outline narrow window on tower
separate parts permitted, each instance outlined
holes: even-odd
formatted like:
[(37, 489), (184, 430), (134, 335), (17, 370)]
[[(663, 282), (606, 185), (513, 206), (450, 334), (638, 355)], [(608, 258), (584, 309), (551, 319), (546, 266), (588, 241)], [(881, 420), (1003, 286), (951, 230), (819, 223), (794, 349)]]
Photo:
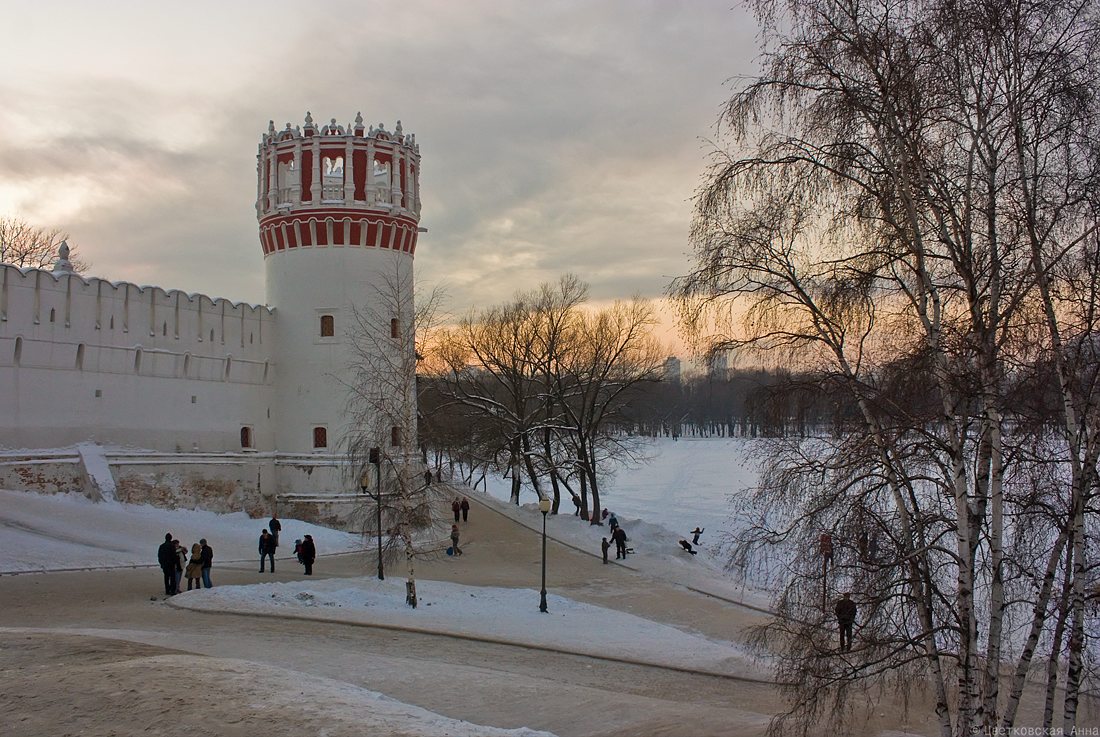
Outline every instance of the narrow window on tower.
[(321, 337), (334, 337), (334, 316), (330, 315), (322, 315), (320, 318), (320, 333)]
[(322, 449), (327, 448), (327, 430), (324, 426), (313, 427), (313, 445), (314, 449)]
[(392, 318), (390, 321), (390, 328), (391, 338), (396, 338), (400, 337), (400, 321), (396, 318)]
[(402, 434), (400, 426), (392, 426), (391, 429), (391, 446), (396, 447), (400, 447), (402, 444)]
[(240, 430), (240, 437), (241, 447), (245, 449), (253, 448), (252, 428), (249, 426), (242, 426)]

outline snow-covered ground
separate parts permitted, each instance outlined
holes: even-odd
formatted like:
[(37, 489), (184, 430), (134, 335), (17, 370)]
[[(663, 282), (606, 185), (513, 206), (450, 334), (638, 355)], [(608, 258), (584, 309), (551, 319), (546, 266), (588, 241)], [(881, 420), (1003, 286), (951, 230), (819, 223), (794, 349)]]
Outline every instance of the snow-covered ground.
[[(741, 520), (731, 514), (732, 500), (755, 485), (758, 479), (755, 457), (759, 441), (748, 439), (713, 438), (685, 439), (658, 438), (651, 441), (647, 453), (649, 461), (636, 467), (621, 469), (601, 486), (601, 504), (615, 514), (628, 535), (635, 554), (628, 557), (628, 564), (649, 574), (765, 608), (771, 596), (761, 588), (765, 581), (746, 580), (725, 570), (726, 549), (720, 544), (739, 528)], [(547, 518), (548, 535), (587, 551), (599, 552), (601, 538), (609, 535), (608, 525), (594, 526), (572, 515), (573, 506), (567, 495), (562, 501), (561, 514)], [(521, 508), (507, 507), (504, 513), (529, 526), (541, 525), (533, 492), (526, 486), (521, 494)], [(511, 489), (510, 479), (488, 478), (487, 493), (497, 501), (508, 502)], [(697, 526), (704, 529), (694, 557), (680, 548), (678, 540), (692, 541), (691, 531)]]
[(591, 655), (591, 649), (577, 639), (579, 630), (600, 632), (600, 653), (622, 659), (749, 677), (761, 677), (761, 667), (753, 667), (744, 651), (730, 642), (720, 642), (629, 614), (583, 603), (552, 594), (548, 595), (548, 614), (542, 614), (531, 604), (538, 599), (538, 591), (525, 589), (469, 586), (439, 581), (424, 581), (418, 588), (419, 607), (411, 610), (405, 603), (405, 581), (364, 577), (223, 587), (181, 594), (172, 600), (173, 605), (194, 609), (259, 613), (273, 613), (385, 625), (457, 634)]
[[(0, 549), (7, 552), (0, 560), (0, 573), (114, 566), (155, 565), (157, 548), (170, 531), (187, 549), (201, 538), (206, 538), (219, 563), (257, 559), (257, 539), (268, 521), (251, 519), (245, 513), (221, 514), (197, 510), (168, 510), (156, 507), (107, 501), (96, 503), (77, 493), (48, 495), (0, 490)], [(361, 537), (300, 521), (282, 520), (280, 555), (292, 555), (292, 545), (285, 544), (308, 533), (313, 536), (319, 553), (343, 552), (362, 548)]]

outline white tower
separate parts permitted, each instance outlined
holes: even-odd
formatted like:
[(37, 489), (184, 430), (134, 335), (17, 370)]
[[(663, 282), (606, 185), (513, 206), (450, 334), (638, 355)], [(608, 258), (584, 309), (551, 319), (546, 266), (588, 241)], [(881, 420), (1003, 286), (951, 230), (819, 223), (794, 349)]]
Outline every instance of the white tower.
[(421, 206), (418, 179), (421, 159), (414, 135), (404, 135), (399, 120), (393, 132), (380, 125), (365, 131), (361, 114), (347, 127), (332, 122), (318, 129), (308, 112), (303, 126), (276, 131), (273, 122), (259, 144), (257, 213), (261, 246), (265, 255), (267, 302), (276, 312), (275, 398), (271, 420), (279, 453), (337, 453), (346, 429), (350, 382), (354, 380), (354, 352), (348, 343), (356, 329), (353, 307), (362, 315), (389, 322), (391, 312), (412, 316), (412, 290), (403, 291), (398, 309), (378, 297), (398, 275), (411, 280)]

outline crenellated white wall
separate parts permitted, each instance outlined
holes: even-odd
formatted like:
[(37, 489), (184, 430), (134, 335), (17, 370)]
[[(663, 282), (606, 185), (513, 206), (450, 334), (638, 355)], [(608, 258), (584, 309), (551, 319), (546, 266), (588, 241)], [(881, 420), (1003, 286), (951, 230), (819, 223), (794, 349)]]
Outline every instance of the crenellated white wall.
[(240, 427), (250, 426), (255, 449), (275, 450), (270, 414), (275, 378), (274, 354), (275, 346), (274, 314), (268, 308), (121, 282), (0, 265), (0, 446), (12, 448), (52, 448), (87, 440), (169, 451), (228, 451), (241, 449)]

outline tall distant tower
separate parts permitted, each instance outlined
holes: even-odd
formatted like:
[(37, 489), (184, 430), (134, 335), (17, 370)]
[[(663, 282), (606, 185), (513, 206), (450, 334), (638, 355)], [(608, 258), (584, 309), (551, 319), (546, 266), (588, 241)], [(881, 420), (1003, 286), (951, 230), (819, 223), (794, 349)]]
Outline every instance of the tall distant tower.
[(411, 279), (421, 206), (419, 186), (420, 155), (413, 135), (404, 134), (399, 120), (393, 132), (381, 125), (365, 128), (360, 114), (346, 128), (335, 121), (318, 128), (308, 112), (304, 124), (277, 131), (272, 121), (259, 146), (257, 208), (260, 240), (265, 260), (268, 304), (276, 310), (275, 396), (271, 417), (277, 450), (283, 453), (335, 453), (344, 434), (354, 354), (348, 342), (356, 328), (354, 313), (390, 322), (389, 312), (412, 317), (412, 290), (402, 293), (399, 307), (378, 298), (398, 272)]

